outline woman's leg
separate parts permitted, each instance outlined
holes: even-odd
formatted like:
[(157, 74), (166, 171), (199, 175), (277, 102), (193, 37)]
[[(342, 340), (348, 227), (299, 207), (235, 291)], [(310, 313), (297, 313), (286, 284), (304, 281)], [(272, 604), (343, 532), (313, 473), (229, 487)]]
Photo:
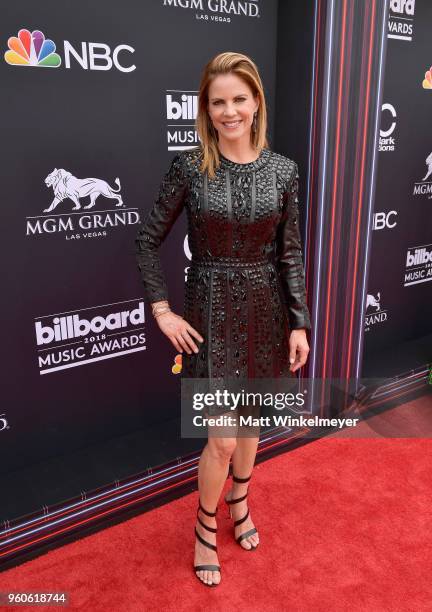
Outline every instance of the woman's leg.
[[(252, 472), (255, 462), (256, 454), (259, 440), (259, 436), (255, 436), (251, 437), (237, 437), (236, 444), (232, 457), (233, 474), (240, 478), (248, 477)], [(239, 483), (233, 483), (237, 486), (242, 485)]]
[[(230, 437), (221, 437), (221, 429), (209, 427), (208, 441), (202, 452), (199, 462), (198, 471), (198, 479), (199, 497), (203, 508), (210, 512), (215, 511), (228, 474), (230, 459), (236, 447), (235, 433)], [(194, 564), (218, 564), (217, 552), (205, 547), (196, 537)], [(199, 570), (197, 574), (205, 583), (219, 583), (221, 578), (219, 571)], [(202, 537), (211, 544), (216, 544), (216, 534), (208, 531), (197, 521), (197, 530)], [(199, 518), (210, 527), (216, 527), (216, 517), (209, 517), (199, 510)]]
[[(255, 462), (257, 448), (259, 440), (259, 436), (246, 437), (237, 437), (237, 443), (232, 458), (232, 470), (234, 475), (239, 478), (245, 478), (252, 474), (253, 467)], [(249, 483), (237, 483), (233, 481), (231, 492), (227, 495), (228, 499), (241, 497), (247, 492)], [(247, 497), (244, 501), (231, 505), (234, 520), (238, 520), (246, 514), (248, 506)], [(250, 516), (247, 519), (235, 528), (235, 537), (255, 527)], [(256, 533), (242, 540), (241, 544), (245, 549), (250, 549), (252, 545), (258, 545), (260, 536)]]

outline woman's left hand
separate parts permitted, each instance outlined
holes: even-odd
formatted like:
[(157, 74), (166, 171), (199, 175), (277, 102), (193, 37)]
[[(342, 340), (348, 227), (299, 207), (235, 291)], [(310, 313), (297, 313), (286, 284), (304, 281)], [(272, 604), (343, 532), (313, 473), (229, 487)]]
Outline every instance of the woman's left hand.
[(293, 373), (306, 363), (308, 357), (309, 349), (305, 328), (292, 330), (289, 339), (289, 348), (290, 370)]

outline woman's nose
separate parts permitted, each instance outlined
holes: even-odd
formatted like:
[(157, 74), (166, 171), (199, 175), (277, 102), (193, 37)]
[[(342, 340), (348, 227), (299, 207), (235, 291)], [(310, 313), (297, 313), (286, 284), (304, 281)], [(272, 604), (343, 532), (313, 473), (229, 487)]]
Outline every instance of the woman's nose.
[(229, 117), (235, 116), (236, 115), (236, 111), (235, 111), (234, 107), (227, 106), (224, 112), (224, 116)]

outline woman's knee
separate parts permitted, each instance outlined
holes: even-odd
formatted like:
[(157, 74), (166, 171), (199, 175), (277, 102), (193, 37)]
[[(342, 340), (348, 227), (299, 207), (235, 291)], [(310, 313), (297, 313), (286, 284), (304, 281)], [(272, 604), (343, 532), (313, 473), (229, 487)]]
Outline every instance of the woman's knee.
[(229, 459), (232, 455), (236, 447), (236, 438), (221, 438), (215, 437), (213, 438), (209, 438), (208, 443), (209, 451), (215, 458), (220, 459)]

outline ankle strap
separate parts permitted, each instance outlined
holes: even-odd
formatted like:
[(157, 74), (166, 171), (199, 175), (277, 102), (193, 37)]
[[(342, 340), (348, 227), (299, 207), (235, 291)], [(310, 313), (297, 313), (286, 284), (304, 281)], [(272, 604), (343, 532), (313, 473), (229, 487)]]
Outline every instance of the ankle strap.
[(211, 532), (216, 533), (217, 531), (217, 527), (214, 528), (207, 525), (203, 522), (199, 516), (199, 510), (198, 508), (197, 515), (197, 519), (198, 521), (201, 525), (203, 527), (207, 530)]
[(227, 504), (234, 504), (242, 501), (247, 498), (248, 494), (249, 493), (245, 493), (244, 495), (240, 497), (235, 499), (225, 500)]
[(198, 500), (198, 505), (200, 510), (206, 515), (212, 517), (216, 516), (217, 512), (217, 506), (215, 512), (212, 513), (203, 508), (201, 504), (200, 500)]
[(252, 473), (249, 477), (243, 478), (236, 477), (233, 473), (232, 477), (233, 481), (237, 483), (245, 483), (247, 482), (251, 479)]

